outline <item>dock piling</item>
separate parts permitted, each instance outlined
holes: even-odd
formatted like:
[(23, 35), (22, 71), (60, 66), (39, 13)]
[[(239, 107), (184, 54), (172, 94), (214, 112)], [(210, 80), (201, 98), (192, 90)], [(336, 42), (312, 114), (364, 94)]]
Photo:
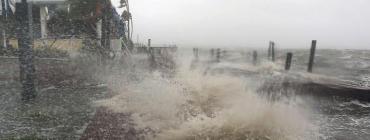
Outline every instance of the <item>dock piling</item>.
[(222, 49), (218, 48), (216, 54), (216, 62), (220, 63), (218, 62), (220, 62), (221, 54), (221, 50)]
[(275, 62), (275, 42), (271, 42), (271, 58), (272, 62)]
[(148, 47), (151, 47), (151, 39), (148, 39)]
[(193, 48), (193, 54), (195, 59), (198, 60), (199, 56), (199, 49), (197, 48)]
[(257, 65), (258, 55), (257, 51), (253, 51), (253, 65), (256, 66)]
[(212, 48), (210, 51), (210, 58), (213, 59), (215, 54), (215, 49)]
[(153, 47), (149, 47), (149, 57), (150, 67), (153, 69), (157, 68), (156, 67), (155, 50)]
[(272, 41), (269, 42), (268, 53), (268, 60), (270, 60), (271, 56), (271, 52), (272, 48), (271, 50), (272, 42)]
[(312, 40), (311, 48), (310, 52), (310, 56), (308, 66), (308, 72), (312, 73), (313, 72), (313, 68), (315, 56), (317, 42), (316, 40)]
[(288, 71), (290, 70), (292, 61), (293, 53), (289, 52), (288, 54), (287, 52), (287, 56), (285, 66), (285, 70)]

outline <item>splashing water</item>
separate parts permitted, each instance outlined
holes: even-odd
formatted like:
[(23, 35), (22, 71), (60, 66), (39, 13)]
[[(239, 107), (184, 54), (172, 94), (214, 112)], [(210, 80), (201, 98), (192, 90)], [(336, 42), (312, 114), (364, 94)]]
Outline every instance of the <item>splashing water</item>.
[(138, 130), (151, 129), (150, 133), (145, 134), (146, 139), (162, 140), (215, 139), (220, 140), (225, 139), (229, 140), (246, 139), (265, 139), (284, 140), (313, 139), (312, 134), (313, 127), (306, 117), (307, 112), (294, 105), (276, 102), (271, 102), (262, 98), (255, 93), (256, 87), (247, 85), (252, 85), (252, 81), (231, 76), (221, 75), (205, 75), (199, 70), (188, 71), (183, 69), (172, 78), (164, 78), (158, 73), (143, 76), (143, 80), (137, 83), (130, 83), (124, 82), (126, 85), (116, 85), (120, 82), (113, 83), (111, 87), (118, 95), (110, 99), (97, 102), (97, 106), (103, 106), (117, 112), (130, 114)]

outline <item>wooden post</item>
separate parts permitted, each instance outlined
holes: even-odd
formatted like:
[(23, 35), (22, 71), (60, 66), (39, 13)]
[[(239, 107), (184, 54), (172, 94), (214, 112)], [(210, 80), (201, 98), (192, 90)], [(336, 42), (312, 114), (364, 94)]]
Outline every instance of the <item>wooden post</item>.
[(102, 20), (101, 19), (97, 21), (96, 24), (96, 29), (97, 39), (100, 40), (101, 40), (102, 36)]
[(290, 70), (292, 61), (293, 53), (289, 52), (288, 54), (287, 52), (287, 56), (285, 66), (285, 70), (289, 71)]
[(127, 22), (127, 34), (128, 32), (127, 36), (127, 40), (130, 41), (132, 36), (131, 35), (131, 23), (129, 19)]
[(272, 59), (271, 58), (271, 54), (272, 48), (271, 50), (272, 42), (273, 41), (269, 41), (268, 54), (268, 60)]
[(193, 48), (193, 53), (196, 60), (200, 59), (199, 58), (199, 49), (197, 48)]
[(28, 32), (29, 37), (32, 42), (31, 43), (32, 47), (30, 48), (33, 48), (33, 2), (30, 2), (30, 0), (26, 0), (26, 2), (28, 2), (27, 14), (27, 18), (29, 22), (28, 21), (29, 30), (28, 28), (29, 34)]
[(151, 39), (148, 39), (148, 47), (151, 47)]
[(108, 59), (110, 54), (109, 54), (111, 50), (111, 38), (110, 40), (111, 34), (111, 17), (110, 3), (103, 1), (103, 6), (102, 27), (102, 32), (101, 43), (102, 47), (100, 51), (102, 59), (102, 63), (105, 64)]
[(150, 66), (152, 69), (156, 69), (156, 65), (155, 54), (155, 49), (152, 47), (150, 47), (149, 50), (149, 56)]
[(253, 51), (253, 65), (257, 66), (255, 65), (257, 65), (258, 55), (257, 51)]
[(1, 16), (0, 23), (0, 48), (1, 46), (0, 51), (0, 55), (2, 55), (2, 53), (5, 53), (6, 43), (5, 45), (5, 41), (6, 35), (5, 37), (6, 23), (6, 12), (4, 7), (5, 3), (5, 2), (6, 1), (2, 0), (0, 2), (0, 8), (2, 8), (1, 11), (2, 12), (0, 18)]
[(159, 53), (157, 53), (160, 57), (162, 54), (163, 48), (158, 48), (157, 51)]
[(275, 42), (271, 42), (271, 58), (272, 62), (275, 62)]
[(216, 54), (216, 62), (220, 62), (221, 54), (221, 50), (222, 49), (218, 48)]
[(5, 24), (3, 19), (0, 19), (1, 20), (0, 23), (0, 55), (3, 55), (5, 52), (6, 46), (4, 45), (5, 43), (4, 39), (5, 37), (3, 33), (4, 32)]
[(316, 48), (317, 41), (316, 40), (312, 40), (310, 55), (308, 66), (308, 72), (312, 73), (313, 72), (313, 68), (315, 56)]
[(17, 33), (19, 49), (20, 74), (20, 80), (23, 88), (22, 95), (22, 100), (27, 101), (31, 100), (36, 97), (36, 92), (34, 83), (35, 75), (35, 68), (33, 62), (33, 52), (32, 47), (33, 49), (32, 30), (32, 3), (28, 3), (28, 5), (26, 0), (22, 0), (22, 2), (17, 4), (16, 5), (17, 9), (15, 15), (16, 15), (17, 23)]
[(213, 49), (210, 50), (210, 55), (211, 59), (213, 59), (215, 52), (215, 50)]
[(40, 8), (40, 23), (41, 35), (41, 39), (47, 39), (48, 35), (47, 34), (48, 30), (47, 32), (47, 6), (45, 5), (41, 5)]

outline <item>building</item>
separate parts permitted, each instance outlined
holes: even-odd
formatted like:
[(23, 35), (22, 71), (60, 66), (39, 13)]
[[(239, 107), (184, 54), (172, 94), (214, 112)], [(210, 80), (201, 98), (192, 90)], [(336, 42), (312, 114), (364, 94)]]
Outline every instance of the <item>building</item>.
[[(77, 38), (88, 37), (93, 38), (97, 38), (101, 37), (102, 23), (98, 18), (92, 19), (84, 19), (84, 17), (77, 17), (71, 18), (71, 12), (73, 6), (66, 0), (27, 0), (28, 3), (32, 4), (33, 31), (33, 36), (35, 39), (42, 38), (40, 39), (57, 38), (68, 38), (72, 37)], [(126, 29), (125, 23), (121, 18), (117, 12), (114, 7), (110, 6), (109, 12), (112, 17), (110, 22), (112, 27), (110, 29), (112, 39), (113, 38), (120, 38), (125, 36)], [(14, 36), (14, 23), (14, 18), (9, 13), (8, 24), (8, 30), (9, 36)], [(9, 3), (10, 7), (14, 9), (15, 5), (14, 3), (20, 3), (22, 0), (0, 0), (3, 3)], [(110, 0), (106, 1), (110, 3)], [(0, 13), (4, 13), (3, 10)]]
[[(102, 18), (95, 14), (99, 12), (89, 14), (88, 16), (81, 16), (79, 13), (89, 10), (83, 9), (81, 5), (76, 5), (70, 0), (26, 0), (32, 8), (32, 23), (34, 43), (35, 47), (42, 46), (51, 46), (64, 49), (78, 48), (82, 46), (85, 39), (91, 40), (92, 39), (97, 41), (101, 39), (103, 35), (103, 25)], [(123, 50), (120, 48), (130, 46), (131, 41), (128, 38), (128, 30), (127, 21), (124, 21), (113, 6), (110, 6), (105, 13), (109, 13), (110, 17), (109, 26), (109, 32), (109, 39), (111, 40), (109, 44), (99, 42), (98, 44), (105, 46), (110, 46), (110, 49), (117, 50)], [(8, 11), (7, 21), (3, 20), (3, 14), (0, 15), (0, 24), (5, 24), (0, 26), (0, 42), (1, 46), (7, 47), (5, 39), (9, 39), (11, 45), (17, 47), (18, 45), (15, 40), (16, 38), (16, 23), (13, 11)], [(16, 4), (21, 2), (21, 0), (0, 0), (1, 2), (6, 3), (15, 10), (14, 8)], [(93, 5), (93, 10), (99, 11), (99, 5)], [(111, 5), (110, 0), (102, 1), (104, 0), (95, 0), (98, 2), (107, 2)], [(76, 15), (74, 8), (80, 10)], [(85, 1), (83, 0), (74, 0), (77, 2)], [(89, 2), (95, 1), (93, 0), (84, 0)], [(92, 16), (89, 18), (85, 17)], [(4, 9), (1, 13), (3, 13)]]

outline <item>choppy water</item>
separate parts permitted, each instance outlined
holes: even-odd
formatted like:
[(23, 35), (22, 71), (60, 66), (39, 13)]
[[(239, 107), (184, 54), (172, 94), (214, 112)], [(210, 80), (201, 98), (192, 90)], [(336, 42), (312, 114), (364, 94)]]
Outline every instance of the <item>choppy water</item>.
[(154, 133), (144, 134), (147, 139), (157, 139), (161, 140), (168, 139), (240, 139), (312, 139), (314, 128), (303, 114), (309, 113), (297, 106), (277, 102), (273, 103), (258, 96), (255, 92), (254, 86), (249, 87), (249, 80), (228, 76), (204, 76), (201, 72), (193, 71), (180, 72), (180, 73), (171, 79), (164, 79), (160, 76), (148, 77), (141, 83), (127, 86), (116, 89), (120, 94), (112, 99), (108, 99), (103, 101), (99, 101), (97, 105), (102, 105), (110, 108), (118, 112), (132, 113), (138, 130), (149, 128)]
[[(310, 140), (314, 139), (323, 140), (357, 139), (364, 140), (370, 138), (370, 103), (360, 101), (348, 98), (332, 97), (316, 97), (295, 94), (300, 90), (269, 90), (264, 87), (279, 85), (283, 82), (278, 79), (284, 75), (283, 66), (286, 52), (290, 51), (294, 53), (292, 72), (305, 72), (308, 58), (307, 50), (280, 50), (277, 56), (277, 62), (274, 64), (263, 59), (265, 53), (259, 53), (260, 61), (258, 66), (252, 66), (251, 55), (242, 51), (228, 51), (228, 57), (219, 64), (212, 64), (206, 63), (210, 58), (208, 50), (201, 51), (200, 62), (192, 65), (192, 55), (189, 50), (181, 50), (177, 57), (178, 66), (176, 73), (169, 75), (160, 71), (148, 72), (141, 62), (141, 56), (133, 57), (128, 69), (122, 70), (120, 66), (115, 70), (95, 77), (105, 82), (108, 91), (116, 93), (114, 97), (101, 100), (102, 95), (88, 94), (91, 98), (82, 96), (85, 107), (90, 109), (89, 111), (84, 112), (83, 107), (73, 111), (66, 107), (60, 107), (68, 112), (71, 118), (77, 118), (72, 112), (85, 113), (89, 114), (81, 119), (86, 119), (78, 125), (65, 125), (66, 129), (73, 126), (73, 130), (64, 130), (57, 129), (67, 121), (56, 121), (59, 126), (47, 125), (53, 132), (40, 128), (32, 129), (35, 134), (40, 133), (49, 138), (66, 138), (77, 139), (86, 124), (91, 114), (91, 108), (104, 106), (117, 112), (131, 114), (136, 129), (143, 130), (140, 136), (146, 139), (170, 140), (174, 139), (185, 140), (195, 139), (208, 140), (250, 139), (275, 140)], [(370, 65), (370, 51), (336, 50), (318, 50), (314, 72), (319, 75), (354, 81), (366, 87), (369, 85)], [(8, 133), (17, 134), (17, 127), (33, 127), (21, 121), (7, 127), (0, 127), (2, 134)], [(4, 105), (3, 109), (0, 114), (3, 119), (0, 123), (11, 123), (4, 114), (9, 113), (8, 109), (15, 106)], [(17, 91), (8, 90), (8, 94), (1, 95), (2, 102), (10, 98), (15, 101), (9, 94)], [(268, 93), (277, 95), (281, 98), (274, 100), (261, 96)], [(48, 104), (54, 105), (52, 101), (42, 100)], [(67, 132), (74, 132), (72, 136), (68, 136)], [(80, 89), (73, 89), (81, 95)], [(68, 100), (73, 100), (73, 96), (69, 96)], [(284, 91), (290, 95), (283, 95)], [(63, 135), (57, 133), (63, 131)], [(19, 131), (19, 133), (30, 131)], [(79, 104), (73, 101), (74, 105)], [(270, 83), (275, 84), (265, 86)]]
[[(256, 67), (252, 66), (248, 55), (238, 55), (240, 52), (228, 52), (233, 55), (217, 65), (208, 66), (204, 64), (199, 64), (193, 68), (189, 68), (190, 63), (188, 58), (189, 54), (179, 55), (181, 63), (178, 74), (170, 79), (149, 76), (144, 82), (137, 86), (129, 86), (123, 89), (117, 89), (120, 95), (115, 98), (99, 102), (100, 105), (108, 106), (119, 112), (129, 112), (134, 113), (135, 121), (139, 123), (138, 129), (152, 128), (151, 134), (146, 134), (147, 138), (156, 139), (320, 139), (324, 140), (339, 139), (368, 139), (370, 130), (369, 120), (370, 104), (351, 99), (344, 99), (337, 97), (318, 97), (304, 96), (284, 97), (274, 102), (259, 95), (264, 92), (263, 85), (274, 77), (280, 77), (283, 67), (283, 55), (278, 56), (277, 65), (260, 59), (260, 65)], [(363, 51), (347, 51), (323, 50), (318, 53), (314, 73), (328, 77), (332, 76), (337, 78), (366, 83), (369, 65), (368, 56), (369, 52)], [(295, 59), (293, 63), (293, 71), (298, 72), (306, 70), (306, 62), (308, 55), (303, 51), (293, 50), (295, 54)], [(227, 72), (229, 68), (237, 68), (241, 71), (246, 70), (245, 74), (235, 76)], [(208, 51), (204, 51), (200, 61), (209, 59)], [(204, 77), (205, 71), (212, 71), (212, 69), (222, 69), (215, 72), (210, 72)], [(281, 95), (281, 91), (272, 91), (272, 93)], [(291, 91), (293, 94), (298, 91)], [(224, 74), (218, 76), (220, 72)]]

